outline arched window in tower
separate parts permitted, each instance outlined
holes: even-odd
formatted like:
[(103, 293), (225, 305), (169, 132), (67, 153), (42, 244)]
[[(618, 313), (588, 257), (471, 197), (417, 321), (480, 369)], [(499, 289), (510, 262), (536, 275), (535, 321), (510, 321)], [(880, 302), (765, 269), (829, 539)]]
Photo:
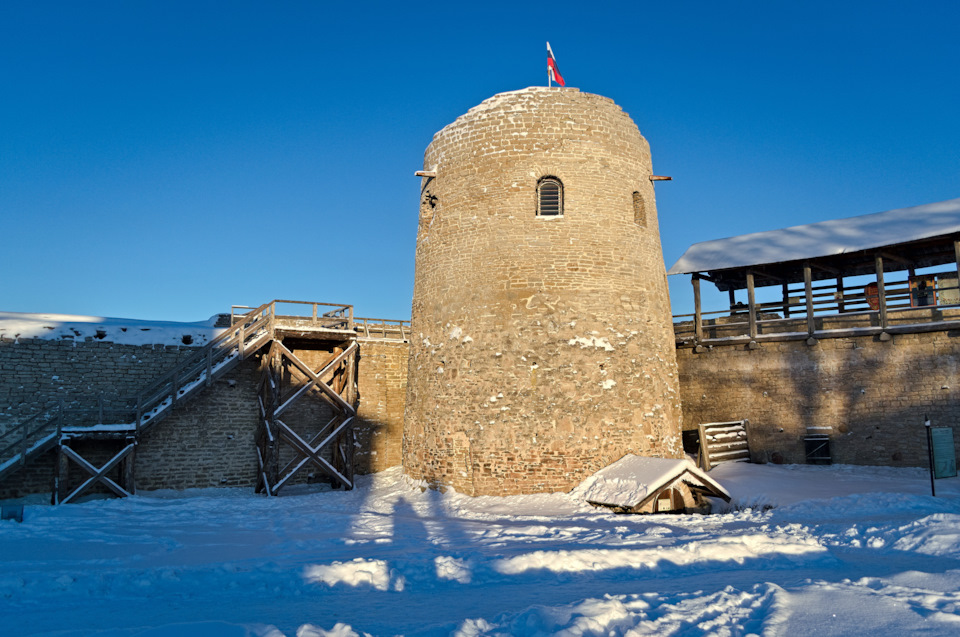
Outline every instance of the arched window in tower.
[(641, 227), (645, 227), (647, 222), (646, 217), (645, 203), (643, 197), (639, 192), (635, 191), (632, 196), (633, 200), (634, 218), (635, 223)]
[(538, 201), (537, 216), (563, 216), (563, 186), (559, 179), (552, 177), (543, 177), (538, 184)]

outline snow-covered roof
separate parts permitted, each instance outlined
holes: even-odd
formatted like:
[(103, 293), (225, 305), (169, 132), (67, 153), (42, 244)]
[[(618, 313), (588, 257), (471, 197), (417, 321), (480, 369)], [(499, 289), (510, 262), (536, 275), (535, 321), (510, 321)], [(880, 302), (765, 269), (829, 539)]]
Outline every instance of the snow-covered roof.
[(960, 232), (960, 198), (940, 202), (898, 209), (843, 219), (839, 219), (703, 242), (692, 245), (669, 270), (668, 274), (686, 274), (785, 262), (843, 254), (926, 239)]
[(676, 459), (643, 457), (628, 454), (616, 462), (601, 470), (585, 480), (578, 489), (578, 494), (590, 503), (619, 507), (633, 507), (682, 476), (683, 480), (712, 492), (719, 496), (729, 500), (730, 494), (720, 485), (701, 470), (688, 458)]

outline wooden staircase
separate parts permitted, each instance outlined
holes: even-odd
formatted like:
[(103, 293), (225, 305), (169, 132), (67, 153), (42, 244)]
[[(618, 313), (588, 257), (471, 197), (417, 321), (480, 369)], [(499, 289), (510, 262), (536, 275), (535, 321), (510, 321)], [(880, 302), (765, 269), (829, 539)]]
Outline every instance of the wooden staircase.
[[(305, 464), (316, 466), (344, 488), (353, 488), (353, 421), (356, 414), (356, 359), (357, 337), (406, 340), (409, 322), (353, 318), (352, 306), (275, 300), (255, 308), (242, 307), (245, 313), (231, 315), (231, 326), (130, 399), (115, 407), (106, 408), (101, 398), (87, 397), (73, 400), (73, 404), (95, 404), (95, 408), (66, 407), (63, 401), (49, 405), (0, 435), (0, 483), (46, 452), (58, 447), (58, 475), (63, 475), (72, 461), (92, 476), (71, 493), (66, 493), (62, 480), (58, 480), (53, 502), (64, 503), (73, 500), (95, 484), (102, 484), (120, 497), (134, 493), (133, 460), (141, 435), (167, 418), (177, 406), (194, 397), (242, 361), (266, 350), (267, 359), (259, 389), (262, 420), (257, 438), (261, 469), (257, 490), (273, 496)], [(317, 389), (332, 406), (336, 417), (321, 430), (327, 434), (322, 440), (303, 440), (279, 417), (310, 389)], [(281, 343), (287, 336), (344, 343), (321, 369), (313, 371)], [(85, 460), (73, 449), (76, 443), (91, 440), (119, 442), (120, 452), (100, 468)], [(280, 363), (295, 369), (309, 383), (291, 393), (281, 394)], [(279, 441), (295, 448), (297, 461), (281, 470), (277, 465)], [(311, 306), (312, 314), (277, 315), (277, 304)], [(120, 466), (121, 484), (107, 476), (108, 471)], [(332, 462), (320, 454), (333, 443), (336, 447)]]

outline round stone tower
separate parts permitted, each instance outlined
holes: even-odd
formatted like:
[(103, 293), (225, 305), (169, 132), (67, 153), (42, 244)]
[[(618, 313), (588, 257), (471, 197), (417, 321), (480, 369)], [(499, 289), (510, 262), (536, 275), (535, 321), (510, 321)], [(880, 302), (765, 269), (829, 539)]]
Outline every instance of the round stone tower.
[(649, 147), (630, 117), (609, 99), (568, 88), (535, 87), (493, 96), (437, 133), (426, 152), (422, 182), (403, 449), (403, 468), (409, 476), (473, 495), (498, 495), (569, 490), (585, 477), (628, 454), (680, 458), (680, 401), (668, 292), (658, 230)]

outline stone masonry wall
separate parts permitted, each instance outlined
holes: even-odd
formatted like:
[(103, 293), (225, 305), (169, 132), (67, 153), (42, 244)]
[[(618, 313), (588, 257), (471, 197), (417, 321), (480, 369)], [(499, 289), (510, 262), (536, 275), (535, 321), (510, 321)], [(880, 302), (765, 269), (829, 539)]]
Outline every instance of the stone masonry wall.
[(813, 347), (802, 341), (764, 343), (753, 351), (743, 345), (715, 346), (699, 354), (687, 346), (677, 351), (686, 428), (695, 429), (698, 423), (749, 419), (748, 434), (754, 461), (805, 463), (804, 437), (809, 433), (828, 434), (833, 463), (902, 466), (928, 466), (924, 414), (929, 415), (933, 426), (956, 426), (960, 421), (960, 332), (948, 331), (893, 336), (887, 343), (874, 336), (822, 339)]
[[(241, 363), (194, 398), (178, 406), (168, 418), (144, 433), (137, 450), (136, 475), (138, 489), (228, 486), (254, 487), (257, 471), (255, 440), (259, 414), (256, 390), (260, 375), (258, 357)], [(63, 395), (68, 406), (78, 402), (78, 396), (104, 392), (107, 397), (132, 395), (192, 352), (193, 348), (121, 345), (103, 341), (73, 342), (39, 340), (0, 341), (0, 424), (12, 425)], [(360, 398), (356, 467), (359, 473), (378, 471), (399, 463), (403, 402), (405, 393), (407, 344), (362, 340), (358, 378)], [(52, 491), (56, 453), (51, 451), (0, 484), (0, 499)], [(307, 437), (330, 418), (330, 408), (315, 396), (303, 399), (288, 415), (287, 422)], [(317, 367), (330, 354), (297, 349), (296, 354)], [(92, 461), (103, 462), (109, 457), (92, 448), (80, 452)], [(311, 469), (304, 469), (295, 482), (303, 482), (320, 477)], [(79, 468), (71, 466), (71, 482), (84, 476)]]
[[(672, 329), (651, 175), (649, 147), (630, 117), (609, 99), (569, 89), (539, 87), (496, 95), (437, 133), (425, 154), (424, 170), (436, 170), (436, 177), (424, 179), (418, 234), (402, 466), (409, 475), (475, 495), (563, 491), (627, 453), (673, 457), (680, 455), (680, 407)], [(563, 216), (537, 216), (538, 180), (550, 176), (563, 183)]]
[(355, 458), (357, 471), (363, 473), (377, 472), (401, 464), (401, 454), (409, 349), (409, 343), (360, 339), (360, 355), (358, 373), (359, 405), (358, 411), (359, 423), (356, 429), (359, 446)]
[(56, 405), (58, 399), (63, 398), (68, 407), (91, 408), (96, 406), (96, 401), (91, 399), (102, 392), (107, 403), (135, 395), (138, 390), (191, 354), (196, 348), (183, 346), (143, 345), (125, 345), (91, 339), (86, 341), (29, 339), (12, 340), (0, 337), (0, 432), (23, 417), (37, 412), (45, 405)]

